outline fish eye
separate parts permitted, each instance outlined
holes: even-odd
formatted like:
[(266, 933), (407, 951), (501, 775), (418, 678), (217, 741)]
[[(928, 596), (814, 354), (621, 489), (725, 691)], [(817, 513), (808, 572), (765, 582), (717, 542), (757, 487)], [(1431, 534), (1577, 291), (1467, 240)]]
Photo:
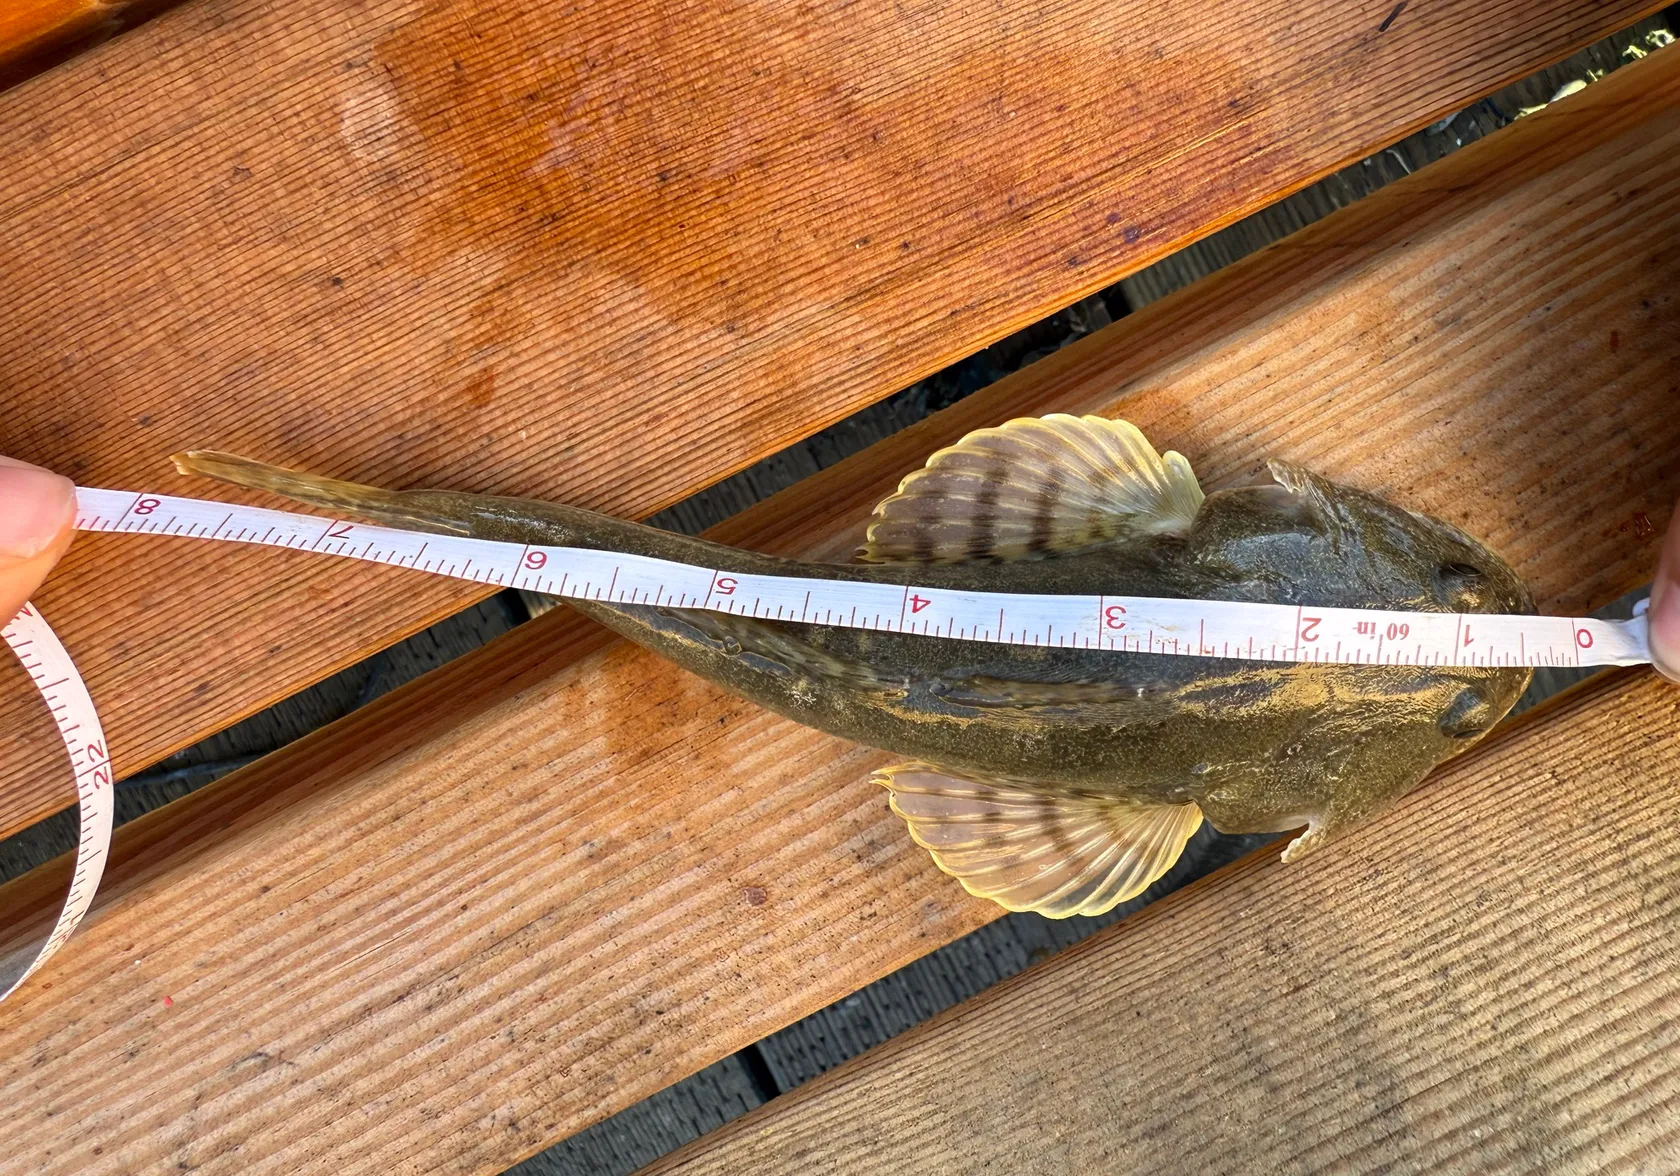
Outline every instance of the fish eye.
[(1491, 708), (1475, 689), (1467, 687), (1458, 692), (1438, 720), (1438, 728), (1443, 735), (1455, 739), (1469, 739), (1481, 735), (1491, 727)]
[(1482, 570), (1471, 564), (1453, 561), (1439, 565), (1434, 575), (1437, 597), (1451, 609), (1458, 611), (1477, 611), (1483, 603), (1486, 577)]

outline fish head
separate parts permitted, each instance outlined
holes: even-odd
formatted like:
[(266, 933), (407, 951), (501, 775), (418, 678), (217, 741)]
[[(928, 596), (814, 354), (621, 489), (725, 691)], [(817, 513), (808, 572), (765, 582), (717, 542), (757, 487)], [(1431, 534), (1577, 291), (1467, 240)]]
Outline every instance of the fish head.
[[(1533, 595), (1508, 563), (1484, 544), (1444, 520), (1404, 508), (1370, 492), (1338, 484), (1295, 465), (1276, 461), (1269, 464), (1276, 484), (1218, 492), (1207, 497), (1188, 538), (1195, 561), (1224, 582), (1239, 586), (1236, 595), (1285, 603), (1446, 613), (1532, 613)], [(1412, 714), (1413, 758), (1438, 763), (1471, 746), (1509, 711), (1528, 684), (1532, 671), (1520, 668), (1444, 667), (1407, 674), (1408, 688), (1373, 684), (1380, 697), (1368, 701)]]
[(1525, 613), (1534, 611), (1533, 597), (1521, 578), (1497, 553), (1456, 526), (1438, 518), (1398, 506), (1373, 493), (1340, 485), (1296, 466), (1274, 461), (1270, 464), (1274, 478), (1301, 506), (1301, 511), (1326, 546), (1372, 603), (1393, 599), (1396, 607), (1456, 613)]
[(1338, 484), (1293, 464), (1275, 461), (1269, 464), (1277, 484), (1218, 492), (1206, 498), (1188, 537), (1195, 562), (1228, 583), (1252, 585), (1256, 598), (1288, 603), (1452, 613), (1525, 613), (1534, 610), (1533, 597), (1516, 572), (1495, 552), (1449, 522), (1399, 506), (1373, 493)]

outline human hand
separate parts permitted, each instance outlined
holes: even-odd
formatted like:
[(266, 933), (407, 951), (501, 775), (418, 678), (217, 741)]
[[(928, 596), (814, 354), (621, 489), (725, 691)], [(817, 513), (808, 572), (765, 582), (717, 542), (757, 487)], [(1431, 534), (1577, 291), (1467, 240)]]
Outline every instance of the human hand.
[(11, 620), (51, 570), (72, 541), (75, 512), (74, 485), (70, 480), (28, 463), (0, 456), (0, 626)]
[(1671, 520), (1651, 592), (1648, 614), (1650, 649), (1657, 671), (1672, 680), (1680, 683), (1680, 510), (1676, 510)]

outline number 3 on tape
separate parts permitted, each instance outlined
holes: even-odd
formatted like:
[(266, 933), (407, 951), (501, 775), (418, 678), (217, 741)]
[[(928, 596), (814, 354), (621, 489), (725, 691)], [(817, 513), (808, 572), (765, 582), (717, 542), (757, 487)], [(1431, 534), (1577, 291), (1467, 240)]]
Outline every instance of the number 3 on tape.
[(108, 856), (114, 815), (113, 774), (107, 745), (94, 704), (68, 652), (33, 604), (26, 604), (0, 634), (15, 653), (47, 703), (69, 757), (78, 796), (80, 823), (74, 875), (63, 907), (47, 939), (37, 951), (26, 948), (0, 959), (0, 1001), (9, 996), (64, 944), (89, 909)]

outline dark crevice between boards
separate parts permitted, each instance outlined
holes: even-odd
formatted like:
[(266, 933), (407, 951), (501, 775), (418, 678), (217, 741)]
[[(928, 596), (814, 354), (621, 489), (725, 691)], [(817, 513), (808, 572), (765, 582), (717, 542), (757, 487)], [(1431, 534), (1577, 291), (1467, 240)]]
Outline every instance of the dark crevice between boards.
[[(1255, 251), (1549, 102), (1575, 82), (1587, 82), (1660, 45), (1680, 23), (1678, 5), (1480, 102), (871, 406), (650, 518), (650, 523), (694, 534), (1142, 306)], [(1143, 896), (1099, 918), (1052, 921), (1029, 915), (1008, 915), (555, 1145), (513, 1169), (525, 1176), (627, 1173), (1043, 959), (1273, 839), (1220, 836), (1204, 826), (1174, 869)], [(119, 824), (187, 794), (505, 632), (552, 605), (547, 599), (505, 591), (125, 780), (116, 793)], [(9, 878), (74, 847), (75, 808), (0, 842), (0, 878)], [(1540, 671), (1519, 711), (1589, 675), (1586, 671)], [(1595, 615), (1625, 618), (1641, 593), (1633, 593)]]
[(738, 1051), (736, 1055), (756, 1094), (765, 1102), (788, 1088), (787, 1084), (777, 1078), (759, 1045), (755, 1044)]

